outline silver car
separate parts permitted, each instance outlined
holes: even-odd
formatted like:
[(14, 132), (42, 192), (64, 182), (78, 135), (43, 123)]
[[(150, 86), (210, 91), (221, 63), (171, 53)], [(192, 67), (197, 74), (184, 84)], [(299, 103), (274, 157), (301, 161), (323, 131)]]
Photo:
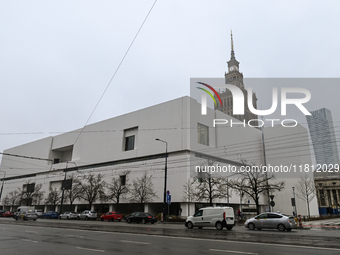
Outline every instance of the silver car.
[(41, 217), (43, 213), (44, 212), (40, 209), (37, 209), (33, 211), (38, 215), (36, 216)]
[(84, 211), (80, 214), (78, 215), (77, 219), (80, 220), (80, 219), (89, 220), (89, 219), (96, 220), (97, 216), (97, 213), (94, 211), (86, 210)]
[(36, 221), (36, 220), (38, 217), (36, 213), (34, 211), (30, 210), (28, 211), (23, 211), (19, 213), (15, 216), (15, 220), (21, 219), (24, 220), (32, 220)]
[(76, 212), (72, 212), (68, 211), (69, 212), (65, 212), (59, 216), (59, 219), (68, 219), (66, 220), (72, 219), (76, 219), (78, 218), (78, 214)]
[(263, 213), (253, 218), (249, 219), (245, 222), (245, 227), (249, 229), (250, 230), (254, 230), (256, 227), (259, 231), (263, 228), (273, 229), (277, 229), (280, 231), (286, 231), (284, 230), (290, 231), (297, 228), (297, 225), (293, 216), (290, 216), (279, 213), (273, 213), (267, 212), (269, 213)]

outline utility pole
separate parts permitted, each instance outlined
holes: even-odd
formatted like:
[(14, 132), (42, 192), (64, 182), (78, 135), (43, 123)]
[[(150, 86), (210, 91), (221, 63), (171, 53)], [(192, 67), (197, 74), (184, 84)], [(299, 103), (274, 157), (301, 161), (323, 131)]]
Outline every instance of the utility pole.
[[(262, 134), (262, 138), (263, 152), (264, 162), (264, 166), (267, 166), (266, 157), (265, 147), (264, 132), (264, 124), (261, 128)], [(269, 212), (271, 211), (270, 206), (270, 196), (269, 191), (268, 176), (266, 171), (265, 173), (266, 182), (267, 190), (267, 200), (269, 211)], [(263, 120), (263, 115), (262, 117), (262, 122)]]
[(6, 174), (6, 172), (2, 170), (0, 170), (0, 172), (3, 172), (4, 174), (3, 180), (0, 192), (0, 204), (1, 202), (1, 198), (3, 190), (4, 183)]
[(157, 138), (155, 140), (157, 141), (164, 142), (166, 145), (165, 164), (165, 172), (164, 183), (164, 187), (163, 204), (163, 222), (166, 222), (167, 207), (166, 204), (166, 195), (167, 179), (167, 168), (168, 148), (168, 144), (167, 142)]

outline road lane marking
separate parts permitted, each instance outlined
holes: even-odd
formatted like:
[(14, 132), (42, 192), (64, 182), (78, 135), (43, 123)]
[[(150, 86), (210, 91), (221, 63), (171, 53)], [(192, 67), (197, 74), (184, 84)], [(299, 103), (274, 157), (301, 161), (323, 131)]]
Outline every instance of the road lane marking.
[(27, 233), (33, 233), (38, 234), (38, 232), (34, 231), (24, 231)]
[(70, 237), (83, 238), (84, 238), (84, 236), (72, 235), (66, 235), (64, 236)]
[(103, 250), (99, 250), (87, 248), (79, 247), (75, 247), (78, 249), (91, 251), (100, 252), (106, 252)]
[(211, 251), (222, 252), (226, 253), (230, 253), (245, 254), (254, 255), (258, 255), (258, 253), (245, 252), (239, 251), (224, 250), (212, 249), (208, 249)]
[(133, 243), (140, 244), (145, 244), (146, 245), (151, 243), (142, 242), (134, 241), (125, 240), (121, 240), (121, 242)]
[(38, 243), (38, 241), (31, 240), (27, 239), (22, 239), (20, 240), (29, 242)]

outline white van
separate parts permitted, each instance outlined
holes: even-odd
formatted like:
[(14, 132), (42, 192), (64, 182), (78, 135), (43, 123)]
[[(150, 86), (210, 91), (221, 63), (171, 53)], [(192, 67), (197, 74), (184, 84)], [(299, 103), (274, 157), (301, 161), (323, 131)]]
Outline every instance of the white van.
[(34, 207), (30, 206), (22, 206), (18, 207), (15, 213), (14, 217), (15, 219), (15, 216), (20, 214), (22, 212), (29, 211), (31, 211), (29, 210), (34, 211)]
[(229, 230), (231, 230), (235, 224), (234, 215), (234, 211), (232, 207), (205, 207), (207, 208), (202, 208), (200, 209), (192, 216), (187, 217), (185, 225), (188, 229), (192, 229), (194, 227), (198, 227), (200, 230), (204, 227), (216, 227), (217, 230), (221, 230), (225, 227)]

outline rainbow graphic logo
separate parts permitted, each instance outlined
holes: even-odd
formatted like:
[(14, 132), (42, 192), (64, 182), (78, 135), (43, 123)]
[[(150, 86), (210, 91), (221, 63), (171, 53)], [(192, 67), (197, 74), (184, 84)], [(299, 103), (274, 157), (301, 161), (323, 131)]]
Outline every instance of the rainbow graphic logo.
[[(207, 101), (206, 94), (202, 94), (201, 103), (202, 108), (201, 109), (201, 113), (202, 115), (206, 115), (207, 113)], [(223, 105), (220, 97), (216, 90), (211, 86), (205, 83), (199, 82), (197, 82), (197, 83), (207, 87), (208, 88), (215, 94), (219, 101), (222, 107), (222, 105)], [(213, 100), (216, 107), (217, 105), (217, 103), (214, 97), (210, 91), (206, 89), (199, 87), (196, 88), (205, 91)]]

